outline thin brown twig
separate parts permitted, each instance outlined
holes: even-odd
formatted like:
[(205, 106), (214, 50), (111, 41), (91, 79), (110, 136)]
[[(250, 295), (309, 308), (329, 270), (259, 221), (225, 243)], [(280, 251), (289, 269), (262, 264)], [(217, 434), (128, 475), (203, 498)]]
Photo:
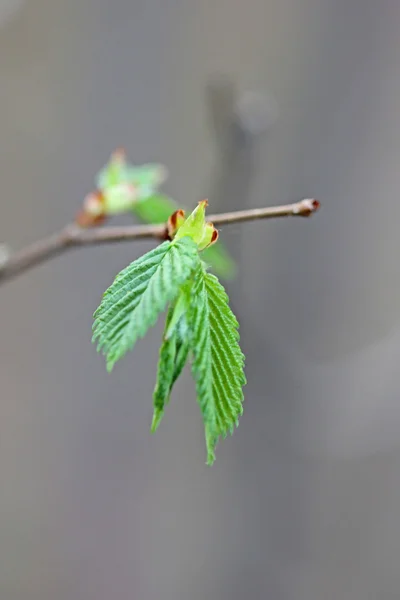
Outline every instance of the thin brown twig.
[[(70, 224), (60, 231), (29, 246), (11, 255), (0, 267), (0, 284), (70, 249), (84, 246), (152, 238), (159, 240), (166, 239), (166, 225), (139, 225), (115, 227), (100, 227), (92, 229), (83, 229), (75, 224)], [(215, 225), (222, 225), (253, 220), (295, 216), (308, 217), (318, 210), (319, 202), (312, 199), (306, 199), (296, 203), (258, 209), (252, 209), (211, 215), (207, 218)]]

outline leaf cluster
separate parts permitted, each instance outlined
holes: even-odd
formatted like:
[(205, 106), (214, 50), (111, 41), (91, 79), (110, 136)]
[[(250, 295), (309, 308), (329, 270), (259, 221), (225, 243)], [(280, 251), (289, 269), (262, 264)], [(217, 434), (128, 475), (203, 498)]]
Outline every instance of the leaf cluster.
[(156, 382), (153, 395), (154, 410), (151, 430), (155, 431), (159, 426), (174, 385), (188, 362), (191, 366), (198, 402), (204, 422), (207, 453), (207, 464), (211, 465), (215, 459), (215, 448), (220, 437), (232, 433), (242, 412), (243, 388), (246, 382), (244, 372), (244, 357), (239, 345), (238, 323), (228, 304), (228, 297), (223, 287), (216, 277), (208, 272), (206, 265), (201, 259), (196, 236), (182, 227), (182, 234), (172, 241), (167, 241), (133, 262), (118, 274), (111, 286), (105, 291), (100, 305), (94, 314), (93, 341), (97, 342), (97, 347), (106, 357), (107, 368), (110, 372), (114, 366), (156, 322), (161, 313), (166, 312), (163, 338), (159, 354)]
[[(169, 218), (179, 207), (175, 200), (160, 192), (160, 188), (168, 176), (168, 171), (163, 165), (150, 163), (142, 165), (133, 165), (128, 161), (124, 150), (119, 149), (112, 154), (107, 164), (100, 170), (95, 179), (96, 188), (100, 191), (103, 198), (102, 208), (105, 212), (107, 217), (120, 213), (131, 212), (140, 222), (155, 224), (165, 224)], [(233, 279), (236, 274), (236, 264), (224, 245), (220, 241), (204, 250), (203, 258), (210, 264), (217, 275), (226, 279)]]

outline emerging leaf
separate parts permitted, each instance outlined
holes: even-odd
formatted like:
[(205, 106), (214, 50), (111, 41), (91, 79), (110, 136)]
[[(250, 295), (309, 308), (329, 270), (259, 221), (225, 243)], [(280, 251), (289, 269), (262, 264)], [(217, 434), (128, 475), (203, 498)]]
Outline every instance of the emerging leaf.
[(168, 171), (164, 165), (151, 163), (137, 166), (127, 165), (126, 170), (127, 180), (139, 189), (139, 199), (143, 200), (149, 197), (153, 194), (156, 193), (159, 188), (166, 180), (168, 176)]
[(137, 198), (138, 194), (138, 189), (133, 184), (125, 183), (120, 183), (108, 188), (104, 189), (103, 193), (104, 205), (104, 211), (107, 216), (115, 215), (124, 213), (130, 210)]
[(125, 176), (126, 164), (126, 154), (124, 149), (120, 148), (113, 152), (108, 162), (96, 176), (96, 187), (101, 191), (122, 183), (127, 183), (127, 180)]
[(153, 394), (153, 401), (154, 407), (151, 428), (152, 434), (156, 431), (162, 419), (164, 412), (164, 408), (169, 399), (172, 388), (172, 383), (175, 363), (176, 349), (176, 336), (174, 335), (167, 339), (164, 339), (160, 349), (159, 356), (156, 384)]
[(196, 245), (190, 238), (186, 237), (176, 242), (165, 242), (132, 263), (119, 273), (111, 286), (104, 294), (101, 304), (94, 314), (93, 340), (98, 342), (98, 351), (102, 351), (107, 359), (107, 369), (111, 371), (115, 363), (134, 347), (137, 340), (145, 335), (148, 329), (154, 325), (159, 315), (177, 295), (181, 286), (189, 277), (200, 261)]
[(141, 221), (153, 224), (166, 224), (172, 213), (174, 213), (179, 207), (175, 201), (168, 196), (161, 194), (155, 194), (133, 205), (132, 211)]
[(195, 271), (192, 293), (192, 306), (187, 320), (190, 331), (190, 344), (193, 357), (192, 370), (196, 385), (197, 395), (204, 421), (207, 452), (207, 464), (211, 465), (215, 459), (215, 447), (220, 436), (225, 437), (229, 431), (231, 434), (242, 412), (243, 393), (242, 388), (246, 382), (244, 371), (244, 358), (239, 345), (238, 322), (229, 307), (226, 292), (216, 277), (206, 272), (201, 264)]
[(104, 193), (111, 188), (117, 185), (126, 184), (134, 187), (137, 191), (137, 198), (141, 200), (155, 193), (159, 187), (166, 179), (168, 174), (166, 169), (163, 165), (155, 164), (147, 164), (139, 166), (132, 165), (127, 162), (125, 151), (121, 149), (117, 149), (111, 156), (109, 161), (96, 176), (96, 187)]
[(186, 236), (191, 237), (196, 243), (200, 247), (203, 237), (209, 233), (206, 231), (205, 210), (208, 204), (207, 199), (199, 202), (195, 209), (191, 212), (179, 229), (176, 234), (175, 239), (178, 240)]

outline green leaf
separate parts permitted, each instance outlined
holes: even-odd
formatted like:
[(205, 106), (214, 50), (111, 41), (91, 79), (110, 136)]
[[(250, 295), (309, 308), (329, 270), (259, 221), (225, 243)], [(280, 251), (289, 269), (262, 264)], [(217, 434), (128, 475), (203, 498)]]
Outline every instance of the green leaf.
[[(151, 432), (154, 433), (158, 427), (163, 417), (165, 404), (169, 401), (170, 393), (171, 393), (175, 362), (176, 350), (176, 335), (174, 334), (170, 337), (164, 339), (160, 349), (158, 363), (156, 384), (153, 394), (153, 403), (154, 407), (151, 428)], [(167, 329), (169, 319), (167, 316), (166, 327)], [(168, 312), (169, 316), (171, 311)]]
[(173, 199), (165, 195), (160, 194), (156, 194), (136, 203), (132, 207), (132, 212), (142, 221), (153, 224), (165, 224), (168, 220), (168, 219), (179, 207)]
[(171, 385), (171, 391), (173, 386), (181, 374), (186, 363), (187, 362), (190, 349), (190, 346), (188, 334), (188, 328), (186, 318), (184, 315), (178, 323), (177, 328), (175, 333), (176, 341), (175, 361), (174, 366), (174, 370)]
[(154, 193), (165, 180), (168, 174), (166, 169), (163, 165), (157, 164), (146, 164), (138, 166), (132, 165), (126, 161), (126, 156), (116, 151), (111, 157), (108, 163), (96, 174), (95, 183), (97, 188), (104, 192), (108, 189), (116, 185), (125, 184), (129, 184), (133, 185), (140, 190), (140, 196), (145, 197)]
[(115, 363), (134, 347), (137, 340), (145, 335), (148, 329), (154, 325), (159, 315), (177, 295), (181, 286), (189, 277), (200, 260), (196, 245), (188, 238), (183, 238), (178, 242), (165, 242), (132, 263), (119, 273), (111, 286), (104, 294), (101, 304), (94, 314), (93, 340), (98, 342), (97, 350), (103, 352), (107, 359), (107, 369), (111, 371)]
[[(172, 307), (171, 313), (167, 322), (164, 334), (165, 339), (169, 338), (173, 335), (189, 309), (191, 300), (190, 298), (191, 288), (191, 284), (190, 280), (183, 285)], [(186, 323), (186, 318), (184, 322)]]
[(226, 292), (215, 276), (207, 273), (202, 264), (195, 271), (192, 293), (192, 304), (188, 319), (190, 334), (190, 345), (193, 356), (192, 371), (195, 381), (198, 400), (204, 421), (207, 452), (207, 464), (211, 465), (215, 459), (215, 447), (220, 436), (225, 437), (229, 431), (231, 434), (242, 412), (243, 393), (242, 388), (246, 382), (244, 371), (244, 358), (239, 345), (238, 323), (229, 306)]
[(178, 320), (167, 338), (167, 333), (171, 328), (176, 312), (177, 302), (169, 311), (166, 319), (164, 339), (160, 349), (156, 383), (153, 395), (154, 410), (151, 431), (155, 432), (161, 422), (164, 412), (164, 407), (169, 401), (171, 392), (174, 385), (181, 373), (188, 359), (189, 347), (189, 343), (186, 319), (186, 314), (181, 314)]
[(220, 240), (219, 239), (216, 243), (203, 250), (201, 254), (203, 260), (210, 265), (215, 274), (227, 280), (232, 280), (235, 278), (237, 271), (236, 263)]

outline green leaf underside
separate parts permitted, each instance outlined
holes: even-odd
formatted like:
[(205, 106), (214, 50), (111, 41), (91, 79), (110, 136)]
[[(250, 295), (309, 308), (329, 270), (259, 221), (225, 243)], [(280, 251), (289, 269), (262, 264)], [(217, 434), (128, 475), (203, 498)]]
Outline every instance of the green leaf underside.
[(190, 343), (193, 356), (192, 371), (195, 381), (198, 400), (204, 421), (207, 452), (207, 464), (211, 465), (215, 459), (215, 448), (219, 437), (226, 437), (228, 432), (232, 433), (243, 410), (243, 387), (246, 382), (244, 371), (244, 358), (239, 345), (238, 322), (229, 307), (227, 294), (215, 276), (206, 272), (200, 264), (195, 270), (192, 294), (193, 302), (189, 313)]
[[(182, 315), (173, 330), (169, 338), (164, 340), (160, 349), (156, 384), (153, 396), (154, 410), (151, 431), (155, 432), (159, 425), (163, 416), (165, 405), (169, 402), (170, 396), (173, 386), (179, 377), (188, 359), (189, 345), (187, 330), (186, 315)], [(165, 332), (167, 331), (173, 318), (174, 306), (168, 311), (165, 327)]]
[(97, 341), (97, 349), (105, 355), (107, 360), (107, 369), (111, 371), (115, 363), (134, 347), (137, 340), (145, 335), (148, 329), (155, 324), (160, 313), (164, 311), (168, 303), (174, 299), (183, 283), (187, 280), (200, 260), (196, 244), (189, 238), (185, 237), (176, 242), (165, 242), (132, 263), (118, 274), (113, 283), (104, 294), (101, 304), (94, 314), (93, 341)]

